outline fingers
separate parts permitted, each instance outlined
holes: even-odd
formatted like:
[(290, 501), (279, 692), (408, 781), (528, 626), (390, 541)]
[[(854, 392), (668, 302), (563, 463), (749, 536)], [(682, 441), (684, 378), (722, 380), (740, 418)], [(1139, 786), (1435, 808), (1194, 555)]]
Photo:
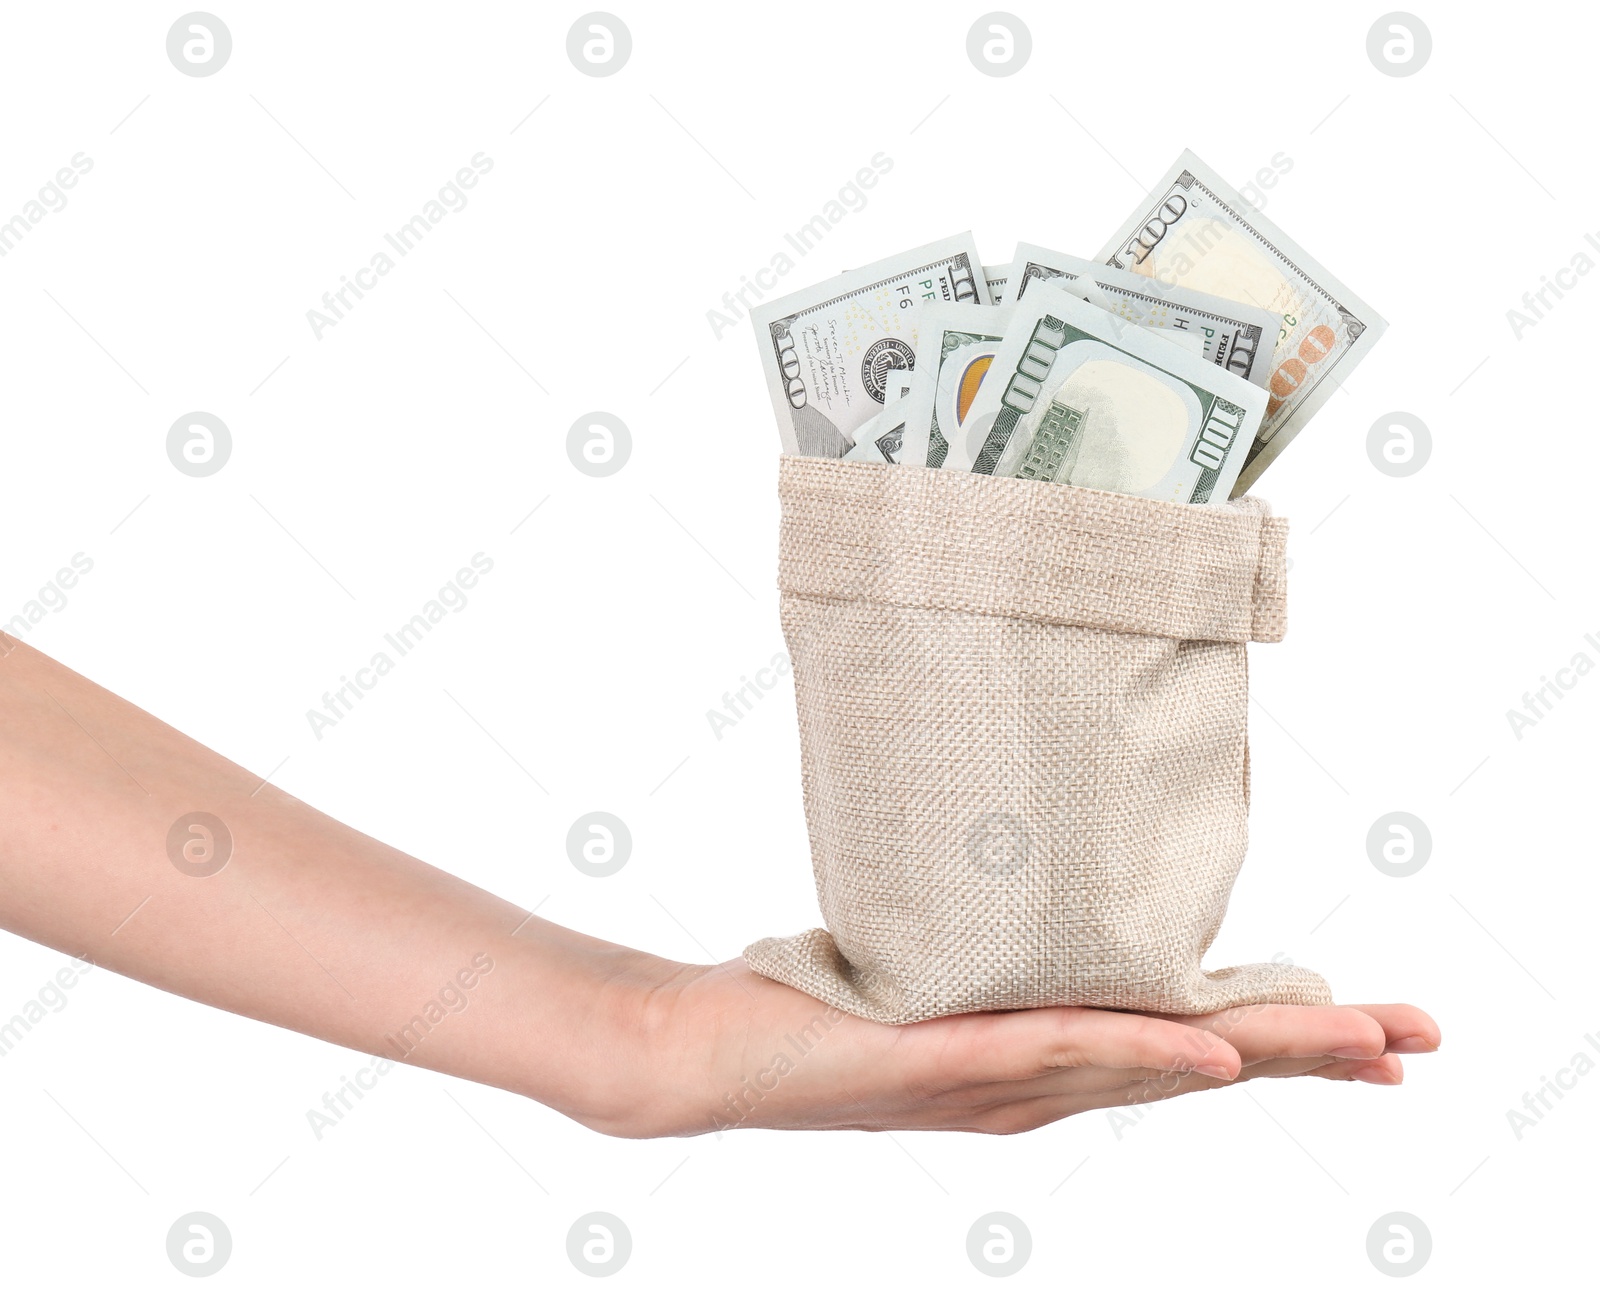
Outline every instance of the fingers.
[(1410, 1005), (1400, 1004), (1370, 1004), (1353, 1006), (1370, 1016), (1382, 1026), (1387, 1038), (1386, 1051), (1392, 1053), (1423, 1053), (1435, 1051), (1441, 1044), (1440, 1026), (1426, 1013)]
[(1174, 1070), (1099, 1067), (1058, 1070), (1025, 1082), (1014, 1081), (974, 1087), (958, 1099), (961, 1104), (979, 1110), (1030, 1098), (1076, 1095), (1099, 1098), (1109, 1107), (1154, 1099), (1161, 1090), (1172, 1093), (1224, 1086), (1253, 1079), (1315, 1074), (1334, 1080), (1354, 1080), (1382, 1085), (1400, 1084), (1402, 1073), (1399, 1057), (1391, 1056), (1368, 1059), (1332, 1059), (1323, 1053), (1267, 1060), (1244, 1067), (1233, 1081)]
[(1253, 1079), (1284, 1078), (1307, 1075), (1338, 1081), (1357, 1081), (1383, 1086), (1395, 1086), (1403, 1081), (1403, 1070), (1398, 1056), (1380, 1055), (1374, 1058), (1329, 1060), (1325, 1056), (1277, 1059), (1247, 1066), (1234, 1081), (1224, 1081), (1197, 1073), (1180, 1074), (1166, 1073), (1153, 1079), (1117, 1088), (1053, 1095), (1058, 1098), (1068, 1096), (1077, 1097), (1080, 1109), (1114, 1109), (1143, 1105), (1199, 1091), (1241, 1085)]
[(1330, 1059), (1324, 1056), (1265, 1061), (1245, 1068), (1237, 1080), (1229, 1082), (1212, 1081), (1210, 1086), (1223, 1087), (1263, 1078), (1285, 1078), (1303, 1075), (1310, 1075), (1340, 1081), (1352, 1080), (1387, 1086), (1402, 1083), (1403, 1073), (1400, 1057), (1391, 1055), (1381, 1055), (1372, 1059)]
[(1353, 1080), (1383, 1086), (1399, 1085), (1404, 1079), (1403, 1066), (1398, 1056), (1386, 1055), (1372, 1061), (1345, 1061), (1335, 1062), (1308, 1072), (1316, 1077), (1334, 1080)]
[(1221, 1081), (1197, 1074), (1167, 1077), (1150, 1082), (1148, 1091), (1132, 1085), (1124, 1091), (1128, 1102), (1141, 1102), (1162, 1099), (1188, 1092), (1239, 1085), (1253, 1079), (1290, 1077), (1309, 1075), (1340, 1081), (1357, 1081), (1383, 1085), (1399, 1085), (1404, 1077), (1399, 1056), (1380, 1055), (1369, 1059), (1330, 1060), (1325, 1057), (1288, 1058), (1261, 1062), (1245, 1068), (1235, 1081)]
[[(996, 1134), (1013, 1134), (1042, 1127), (1068, 1116), (1092, 1110), (1123, 1110), (1210, 1088), (1228, 1087), (1229, 1082), (1195, 1074), (1178, 1076), (1167, 1072), (1146, 1083), (1097, 1092), (1074, 1091), (1019, 1098), (1014, 1097), (971, 1109), (943, 1127), (969, 1129)], [(1368, 1060), (1289, 1059), (1281, 1062), (1262, 1063), (1243, 1072), (1235, 1084), (1254, 1078), (1283, 1078), (1304, 1074), (1337, 1081), (1358, 1081), (1390, 1086), (1401, 1082), (1400, 1059), (1391, 1055)]]
[(1397, 1052), (1430, 1051), (1439, 1044), (1438, 1026), (1421, 1010), (1398, 1004), (1355, 1007), (1260, 1005), (1202, 1016), (1158, 1016), (1066, 1007), (949, 1017), (902, 1028), (891, 1052), (903, 1092), (918, 1106), (911, 1118), (930, 1126), (1008, 1133), (1038, 1126), (1080, 1111), (1138, 1105), (1249, 1079), (1312, 1075), (1331, 1080), (1396, 1085), (1404, 1078)]
[(1245, 1065), (1286, 1058), (1324, 1055), (1345, 1059), (1375, 1058), (1384, 1052), (1389, 1039), (1383, 1024), (1365, 1010), (1351, 1007), (1284, 1005), (1256, 1005), (1200, 1016), (1175, 1019), (1226, 1039), (1238, 1050)]
[(1007, 1077), (1003, 1082), (951, 1086), (945, 1092), (917, 1097), (861, 1127), (921, 1128), (1008, 1134), (1029, 1130), (1084, 1111), (1136, 1108), (1181, 1095), (1258, 1079), (1310, 1075), (1336, 1081), (1356, 1081), (1382, 1085), (1397, 1085), (1404, 1078), (1399, 1057), (1391, 1054), (1353, 1059), (1331, 1059), (1322, 1053), (1265, 1060), (1243, 1068), (1236, 1079), (1228, 1080), (1178, 1066), (1166, 1068), (1098, 1066), (1058, 1067), (1032, 1078)]
[(1236, 1075), (1243, 1064), (1239, 1050), (1226, 1038), (1170, 1019), (1084, 1008), (1048, 1008), (997, 1014), (971, 1014), (908, 1027), (906, 1061), (926, 1064), (928, 1073), (948, 1086), (1034, 1079), (1052, 1072), (1097, 1067), (1152, 1069), (1159, 1072), (1201, 1070), (1223, 1079)]

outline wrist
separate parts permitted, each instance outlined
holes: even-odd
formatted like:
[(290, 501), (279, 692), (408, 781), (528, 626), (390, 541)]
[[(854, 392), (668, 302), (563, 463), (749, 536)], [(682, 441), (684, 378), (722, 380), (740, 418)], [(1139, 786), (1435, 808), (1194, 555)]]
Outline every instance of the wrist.
[(489, 1022), (507, 1047), (496, 1059), (500, 1075), (470, 1075), (538, 1101), (599, 1132), (625, 1137), (652, 1136), (661, 1130), (663, 1103), (670, 1103), (686, 1037), (674, 1026), (671, 1002), (680, 983), (708, 970), (588, 937), (535, 918), (496, 953), (496, 1017)]

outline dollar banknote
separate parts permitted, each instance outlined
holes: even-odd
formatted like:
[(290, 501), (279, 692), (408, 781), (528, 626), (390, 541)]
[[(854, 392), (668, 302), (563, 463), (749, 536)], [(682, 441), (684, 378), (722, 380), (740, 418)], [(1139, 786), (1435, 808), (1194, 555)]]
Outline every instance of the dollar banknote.
[(1282, 316), (1259, 307), (1160, 282), (1132, 271), (1095, 263), (1022, 242), (1015, 254), (1015, 302), (1024, 298), (1032, 282), (1048, 281), (1131, 325), (1161, 330), (1169, 339), (1183, 340), (1209, 361), (1266, 389), (1275, 345), (1283, 320)]
[(917, 374), (905, 403), (906, 441), (902, 461), (939, 468), (946, 462), (950, 438), (956, 435), (1004, 337), (1012, 312), (1009, 307), (963, 304), (930, 306), (924, 313), (915, 366)]
[(901, 464), (905, 424), (904, 401), (916, 375), (913, 371), (897, 370), (888, 375), (885, 404), (882, 410), (857, 429), (857, 443), (845, 456), (845, 460), (875, 462), (881, 464)]
[(1007, 302), (1006, 293), (1007, 284), (1012, 270), (1012, 265), (999, 265), (997, 266), (984, 266), (983, 272), (989, 289), (991, 304), (1000, 305)]
[(882, 408), (888, 373), (914, 363), (920, 314), (930, 304), (955, 302), (988, 303), (988, 291), (971, 233), (965, 233), (838, 275), (814, 287), (759, 305), (752, 313), (765, 379), (778, 422), (784, 453), (839, 458), (856, 444), (855, 432)]
[(1045, 280), (1034, 284), (1015, 306), (1003, 340), (952, 444), (944, 469), (967, 467), (976, 473), (1049, 481), (1183, 503), (1220, 503), (1228, 499), (1268, 400), (1266, 391), (1142, 328), (1129, 327)]
[(1111, 266), (1127, 269), (1166, 285), (1184, 287), (1265, 308), (1284, 316), (1268, 380), (1269, 404), (1233, 493), (1242, 493), (1255, 482), (1372, 347), (1387, 326), (1383, 319), (1248, 203), (1190, 151), (1185, 152), (1107, 244), (1099, 258)]

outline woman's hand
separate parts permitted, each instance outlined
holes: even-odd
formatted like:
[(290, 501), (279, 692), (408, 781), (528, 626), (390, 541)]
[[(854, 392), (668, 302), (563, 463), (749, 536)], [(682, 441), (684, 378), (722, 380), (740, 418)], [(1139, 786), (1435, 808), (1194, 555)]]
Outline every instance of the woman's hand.
[(582, 1116), (592, 1127), (621, 1136), (690, 1135), (737, 1127), (967, 1130), (990, 1133), (1023, 1132), (1084, 1111), (1141, 1104), (1250, 1079), (1304, 1074), (1390, 1085), (1402, 1082), (1399, 1053), (1430, 1052), (1439, 1045), (1439, 1029), (1425, 1013), (1405, 1005), (1342, 1007), (1253, 1006), (1204, 1016), (1164, 1017), (1073, 1007), (959, 1015), (895, 1028), (855, 1018), (787, 986), (756, 975), (737, 960), (715, 967), (663, 966), (637, 1015), (647, 1038), (636, 1088), (618, 1087), (616, 1112)]

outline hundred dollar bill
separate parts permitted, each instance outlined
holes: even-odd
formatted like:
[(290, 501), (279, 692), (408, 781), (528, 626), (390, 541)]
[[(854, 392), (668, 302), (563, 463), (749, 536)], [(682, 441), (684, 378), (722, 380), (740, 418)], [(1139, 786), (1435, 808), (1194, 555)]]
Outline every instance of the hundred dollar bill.
[(915, 365), (917, 376), (905, 401), (906, 443), (901, 461), (941, 468), (946, 462), (950, 439), (957, 434), (1004, 337), (1013, 311), (1007, 306), (954, 304), (929, 307), (924, 312)]
[(888, 372), (913, 365), (921, 311), (930, 303), (960, 301), (987, 303), (988, 294), (972, 235), (965, 233), (839, 275), (823, 283), (757, 307), (752, 312), (765, 378), (778, 421), (784, 453), (839, 458), (855, 445), (855, 431), (882, 407)]
[(1384, 332), (1385, 321), (1261, 214), (1192, 153), (1187, 150), (1102, 251), (1101, 260), (1157, 280), (1264, 307), (1284, 316), (1267, 385), (1271, 398), (1234, 493), (1246, 491), (1298, 433)]
[(889, 374), (884, 409), (857, 429), (857, 443), (845, 456), (844, 460), (899, 464), (902, 458), (905, 422), (903, 402), (915, 376), (912, 371), (897, 370)]
[(1178, 286), (1169, 286), (1133, 272), (1084, 260), (1023, 242), (1016, 248), (1014, 301), (1021, 301), (1033, 282), (1048, 281), (1132, 324), (1161, 331), (1170, 339), (1184, 338), (1191, 348), (1197, 347), (1207, 360), (1266, 389), (1270, 375), (1273, 350), (1283, 322), (1282, 316), (1266, 309)]
[(1012, 268), (1010, 264), (1009, 265), (984, 266), (983, 272), (990, 292), (990, 303), (997, 305), (1006, 303), (1006, 289)]
[(1183, 503), (1222, 503), (1228, 498), (1269, 397), (1265, 391), (1144, 329), (1116, 323), (1106, 313), (1047, 282), (1039, 282), (1016, 305), (1005, 338), (952, 446), (946, 470), (965, 459), (973, 472), (1048, 481)]

